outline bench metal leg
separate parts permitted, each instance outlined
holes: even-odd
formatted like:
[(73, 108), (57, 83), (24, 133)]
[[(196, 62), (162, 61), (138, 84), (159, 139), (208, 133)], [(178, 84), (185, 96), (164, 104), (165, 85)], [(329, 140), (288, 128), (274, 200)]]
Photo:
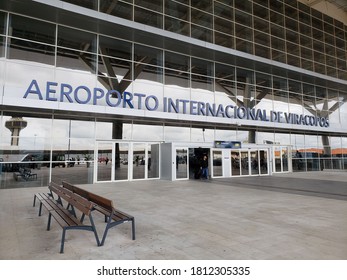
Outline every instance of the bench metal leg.
[(135, 219), (134, 218), (130, 221), (132, 221), (132, 240), (135, 240)]
[(91, 229), (94, 233), (96, 240), (97, 246), (101, 246), (101, 245), (96, 229), (93, 218), (92, 217), (90, 213), (89, 218), (91, 225)]
[(39, 216), (41, 216), (42, 210), (42, 204), (44, 203), (40, 202), (39, 211)]
[(100, 242), (100, 246), (103, 246), (105, 241), (108, 230), (109, 229), (108, 225), (107, 225), (104, 232), (101, 243)]
[(33, 206), (34, 207), (35, 207), (36, 201), (36, 195), (34, 195)]
[(47, 230), (48, 232), (50, 230), (51, 218), (52, 214), (50, 212), (48, 216)]
[(64, 248), (65, 236), (66, 228), (63, 228), (62, 236), (61, 241), (60, 253), (63, 253), (64, 252)]

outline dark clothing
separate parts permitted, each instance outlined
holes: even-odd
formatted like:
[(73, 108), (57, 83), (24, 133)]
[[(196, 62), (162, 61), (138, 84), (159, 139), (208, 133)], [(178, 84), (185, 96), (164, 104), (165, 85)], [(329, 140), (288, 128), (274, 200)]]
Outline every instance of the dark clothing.
[(208, 179), (208, 160), (207, 158), (203, 158), (201, 162), (201, 169), (202, 173), (201, 175), (202, 179)]

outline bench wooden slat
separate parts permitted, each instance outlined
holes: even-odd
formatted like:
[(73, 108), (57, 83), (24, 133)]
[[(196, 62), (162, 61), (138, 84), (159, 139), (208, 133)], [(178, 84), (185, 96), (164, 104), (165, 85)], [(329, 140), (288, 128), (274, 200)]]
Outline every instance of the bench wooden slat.
[(89, 216), (92, 208), (92, 203), (86, 199), (76, 194), (71, 191), (60, 186), (52, 185), (54, 186), (50, 186), (50, 188), (71, 205), (72, 205), (80, 211), (85, 215)]

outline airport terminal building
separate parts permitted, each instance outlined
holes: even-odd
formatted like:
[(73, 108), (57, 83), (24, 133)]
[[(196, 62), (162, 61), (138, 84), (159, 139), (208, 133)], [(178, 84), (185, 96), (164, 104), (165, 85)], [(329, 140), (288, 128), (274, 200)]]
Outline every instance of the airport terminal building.
[(319, 1), (299, 0), (30, 0), (1, 0), (0, 8), (0, 188), (45, 186), (50, 181), (66, 180), (78, 184), (156, 179), (183, 180), (198, 178), (199, 163), (202, 156), (207, 155), (209, 163), (209, 177), (214, 178), (240, 176), (266, 176), (283, 172), (307, 172), (323, 170), (347, 170), (347, 2), (336, 0)]

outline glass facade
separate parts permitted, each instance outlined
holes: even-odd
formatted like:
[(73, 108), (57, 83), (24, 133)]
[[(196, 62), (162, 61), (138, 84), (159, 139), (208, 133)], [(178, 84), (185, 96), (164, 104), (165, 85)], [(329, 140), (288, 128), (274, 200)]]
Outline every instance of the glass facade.
[[(240, 65), (232, 55), (223, 61), (211, 59), (193, 52), (189, 55), (173, 47), (166, 49), (116, 36), (11, 12), (0, 10), (0, 155), (1, 189), (19, 185), (44, 186), (51, 180), (60, 180), (69, 174), (71, 183), (92, 183), (95, 175), (101, 180), (118, 180), (159, 178), (158, 159), (156, 144), (162, 142), (191, 142), (210, 143), (225, 139), (261, 145), (291, 146), (292, 156), (281, 148), (275, 149), (274, 157), (282, 163), (276, 167), (285, 172), (289, 168), (284, 156), (291, 158), (293, 171), (314, 171), (326, 169), (347, 169), (347, 118), (346, 25), (296, 1), (148, 1), (144, 0), (116, 1), (83, 1), (65, 1), (65, 2), (186, 36), (277, 62), (299, 67), (301, 71), (269, 71), (266, 64), (257, 67)], [(106, 156), (117, 166), (133, 160), (132, 168), (123, 173), (113, 173), (104, 166)], [(231, 167), (243, 175), (252, 174), (253, 169), (243, 168), (242, 162), (248, 157), (248, 152), (240, 152)], [(14, 172), (19, 173), (23, 168), (32, 170), (35, 179), (22, 181), (14, 176)], [(180, 178), (186, 178), (186, 162), (180, 161)], [(178, 149), (179, 157), (186, 157), (187, 149)], [(220, 166), (216, 164), (214, 172), (221, 177)], [(217, 151), (213, 156), (217, 163), (221, 158)], [(96, 142), (109, 140), (104, 146)], [(96, 165), (104, 164), (101, 171)], [(250, 158), (259, 156), (251, 153)]]
[(137, 1), (119, 0), (115, 6), (114, 1), (94, 0), (88, 1), (70, 0), (66, 2), (122, 18), (211, 43), (291, 65), (322, 74), (347, 80), (347, 69), (346, 65), (347, 49), (346, 41), (347, 27), (342, 22), (324, 14), (296, 0), (259, 1), (253, 0), (238, 1), (234, 0), (178, 1), (173, 0)]

